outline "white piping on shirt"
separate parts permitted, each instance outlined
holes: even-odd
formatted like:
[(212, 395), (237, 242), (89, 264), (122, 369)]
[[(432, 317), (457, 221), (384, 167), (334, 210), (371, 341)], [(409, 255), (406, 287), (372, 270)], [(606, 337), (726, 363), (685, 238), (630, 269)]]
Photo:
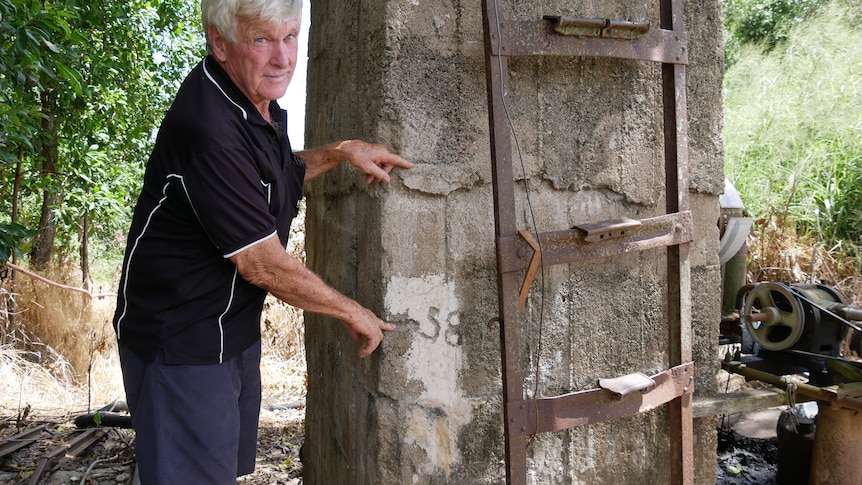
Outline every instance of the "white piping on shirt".
[(246, 250), (247, 249), (261, 243), (266, 240), (277, 235), (277, 231), (273, 231), (272, 233), (260, 239), (246, 245), (241, 248), (237, 249), (237, 250), (223, 256), (226, 260), (227, 259)]
[(269, 206), (271, 205), (271, 201), (272, 183), (268, 183), (261, 180), (260, 182), (265, 189), (266, 190), (267, 204)]
[(223, 89), (213, 77), (209, 71), (206, 65), (206, 59), (202, 63), (203, 70), (206, 76), (217, 88), (221, 92), (225, 98), (238, 108), (241, 112), (244, 120), (248, 121), (248, 118), (246, 110), (232, 99), (226, 93)]
[(125, 274), (122, 291), (124, 306), (123, 311), (117, 322), (117, 338), (121, 339), (121, 325), (128, 309), (127, 289), (130, 276), (129, 270), (136, 250), (140, 240), (144, 236), (151, 221), (156, 212), (160, 209), (162, 205), (167, 198), (167, 190), (170, 185), (170, 178), (183, 178), (175, 174), (170, 174), (166, 177), (168, 179), (163, 187), (163, 196), (150, 213), (145, 224), (132, 247), (129, 253), (128, 259), (126, 263)]
[(235, 295), (238, 270), (236, 266), (234, 268), (234, 272), (231, 283), (230, 297), (223, 312), (218, 319), (218, 324), (220, 335), (220, 340), (219, 363), (223, 363), (224, 341), (223, 318), (229, 311), (231, 309), (233, 300)]

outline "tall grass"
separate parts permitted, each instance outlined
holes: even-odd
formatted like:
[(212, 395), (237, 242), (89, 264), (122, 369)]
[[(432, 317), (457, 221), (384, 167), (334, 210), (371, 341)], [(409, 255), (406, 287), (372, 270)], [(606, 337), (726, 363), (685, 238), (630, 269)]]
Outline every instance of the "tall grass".
[(749, 213), (760, 220), (780, 218), (782, 224), (789, 224), (803, 236), (814, 237), (826, 246), (858, 260), (862, 236), (862, 48), (862, 30), (859, 10), (862, 6), (860, 0), (832, 0), (817, 15), (791, 28), (785, 42), (770, 50), (757, 45), (749, 45), (742, 50), (736, 63), (727, 70), (725, 78), (725, 126), (724, 133), (727, 175), (742, 193)]

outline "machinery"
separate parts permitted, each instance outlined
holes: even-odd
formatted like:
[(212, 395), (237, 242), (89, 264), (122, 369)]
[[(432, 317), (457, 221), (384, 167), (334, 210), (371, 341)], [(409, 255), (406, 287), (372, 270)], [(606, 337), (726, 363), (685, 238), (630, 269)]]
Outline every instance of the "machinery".
[[(719, 225), (721, 237), (718, 254), (722, 270), (722, 295), (721, 342), (737, 349), (721, 363), (726, 371), (769, 384), (782, 393), (780, 403), (789, 405), (788, 415), (790, 426), (778, 424), (779, 481), (787, 484), (830, 485), (836, 483), (862, 483), (862, 361), (846, 358), (842, 351), (850, 350), (862, 355), (862, 330), (855, 322), (862, 321), (862, 310), (849, 303), (839, 291), (823, 283), (797, 283), (769, 281), (746, 285), (747, 243), (752, 221), (742, 216), (742, 200), (730, 182), (726, 181), (725, 192), (720, 198), (721, 214)], [(817, 401), (817, 416), (806, 429), (797, 413), (797, 396), (802, 401)], [(768, 392), (760, 403), (751, 395), (749, 411), (777, 405)], [(746, 399), (744, 393), (734, 398)]]
[(841, 355), (841, 343), (847, 336), (849, 330), (862, 331), (852, 320), (862, 320), (862, 310), (850, 305), (837, 290), (824, 284), (803, 284), (772, 282), (763, 282), (742, 287), (738, 293), (739, 321), (742, 327), (742, 352), (756, 354), (756, 358), (744, 359), (749, 366), (782, 374), (792, 373), (796, 371), (808, 371), (810, 381), (829, 386), (834, 379), (828, 372), (828, 360), (844, 360)]
[(841, 344), (853, 329), (854, 349), (861, 354), (862, 329), (852, 322), (862, 320), (862, 311), (849, 303), (839, 291), (825, 284), (810, 284), (779, 282), (762, 282), (745, 286), (746, 261), (748, 254), (746, 242), (752, 226), (752, 220), (742, 217), (743, 205), (740, 195), (732, 184), (726, 180), (724, 193), (720, 198), (721, 216), (719, 223), (721, 238), (718, 255), (722, 268), (723, 285), (721, 334), (725, 343), (741, 343), (741, 353), (735, 359), (750, 367), (778, 375), (807, 374), (812, 384), (831, 385), (842, 378), (829, 370), (829, 362), (842, 362), (857, 367), (862, 363), (844, 359), (841, 353)]

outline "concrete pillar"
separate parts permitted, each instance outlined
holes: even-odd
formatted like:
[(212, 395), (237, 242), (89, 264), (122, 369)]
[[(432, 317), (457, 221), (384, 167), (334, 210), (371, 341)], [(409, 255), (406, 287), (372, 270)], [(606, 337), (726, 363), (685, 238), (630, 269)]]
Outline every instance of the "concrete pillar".
[[(493, 209), (480, 0), (425, 1), (313, 0), (310, 45), (306, 147), (353, 136), (383, 143), (417, 164), (413, 170), (396, 172), (389, 187), (365, 186), (362, 177), (345, 166), (312, 183), (308, 189), (307, 240), (308, 263), (322, 278), (400, 326), (372, 357), (359, 362), (356, 348), (336, 322), (306, 314), (309, 378), (304, 479), (307, 484), (479, 484), (504, 482), (501, 374), (499, 328), (490, 322), (497, 314)], [(573, 59), (518, 59), (510, 63), (510, 109), (524, 164), (518, 180), (529, 179), (533, 220), (520, 182), (517, 195), (524, 228), (553, 231), (584, 222), (622, 217), (647, 218), (664, 212), (659, 68), (655, 65), (609, 60)], [(653, 374), (667, 367), (663, 250), (584, 264), (549, 268), (534, 286), (526, 308), (523, 361), (528, 395), (537, 387), (543, 397), (592, 388), (599, 377), (614, 377), (637, 371)], [(721, 137), (722, 44), (719, 0), (686, 1), (689, 35), (688, 104), (690, 119), (691, 203), (697, 228), (691, 253), (695, 360), (698, 393), (713, 393), (718, 365), (715, 359), (720, 311), (720, 273), (718, 263), (718, 196), (723, 188)], [(641, 416), (537, 437), (529, 452), (529, 483), (666, 483), (668, 476), (668, 413), (660, 409)], [(658, 2), (499, 1), (509, 19), (540, 19), (545, 13), (658, 22)], [(695, 463), (698, 483), (715, 483), (715, 421), (711, 418), (696, 422)]]
[(819, 403), (819, 409), (816, 421), (816, 429), (810, 469), (809, 485), (857, 484), (862, 483), (862, 412), (840, 408), (835, 408), (825, 403)]

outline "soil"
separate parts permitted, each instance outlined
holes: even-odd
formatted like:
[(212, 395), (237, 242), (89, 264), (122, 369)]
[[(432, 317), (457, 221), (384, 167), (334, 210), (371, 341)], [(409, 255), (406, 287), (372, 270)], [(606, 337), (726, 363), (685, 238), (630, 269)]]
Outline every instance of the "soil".
[(752, 438), (741, 435), (729, 428), (719, 428), (718, 467), (716, 485), (777, 485), (778, 457), (778, 447), (776, 438)]

